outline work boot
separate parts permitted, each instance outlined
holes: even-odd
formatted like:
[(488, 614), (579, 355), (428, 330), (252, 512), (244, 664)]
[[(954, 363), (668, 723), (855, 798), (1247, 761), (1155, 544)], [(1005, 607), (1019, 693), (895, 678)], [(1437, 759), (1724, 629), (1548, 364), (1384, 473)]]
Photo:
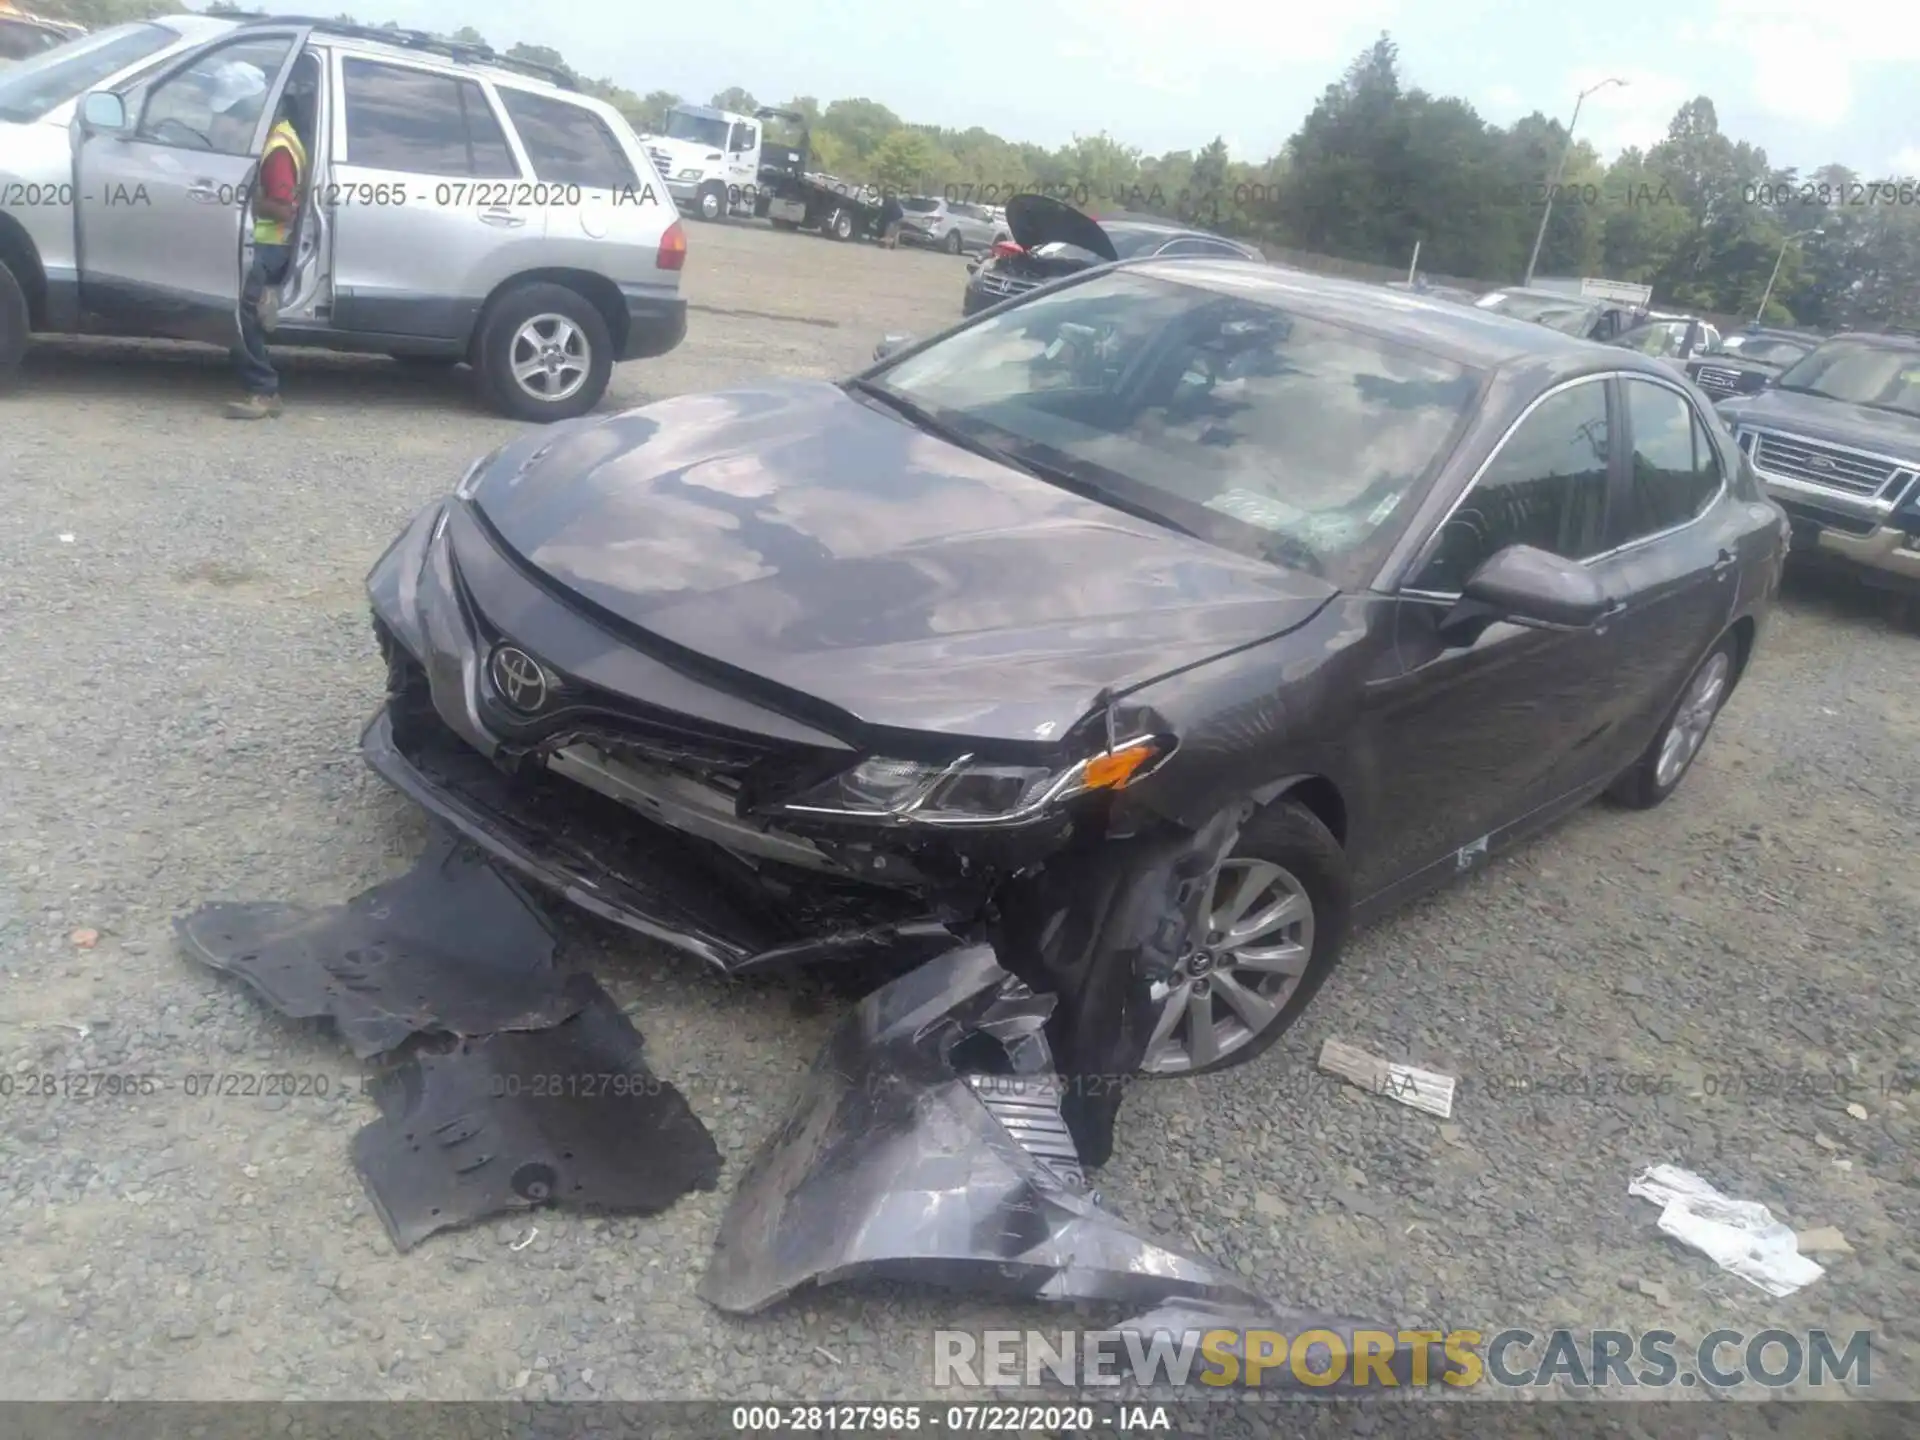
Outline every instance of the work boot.
[(278, 394), (268, 395), (253, 394), (240, 401), (230, 402), (226, 408), (226, 416), (233, 419), (252, 420), (267, 418), (277, 418), (281, 413), (281, 402)]

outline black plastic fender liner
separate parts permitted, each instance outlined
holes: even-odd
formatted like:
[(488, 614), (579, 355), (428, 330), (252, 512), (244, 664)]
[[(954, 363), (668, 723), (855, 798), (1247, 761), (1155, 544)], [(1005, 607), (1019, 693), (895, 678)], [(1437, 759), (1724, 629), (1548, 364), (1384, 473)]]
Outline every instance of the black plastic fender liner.
[(493, 1215), (548, 1204), (648, 1215), (667, 1208), (689, 1191), (713, 1189), (722, 1163), (714, 1140), (677, 1089), (654, 1075), (643, 1060), (641, 1038), (614, 1001), (595, 985), (593, 998), (576, 1016), (551, 1029), (490, 1035), (440, 1052), (422, 1050), (376, 1080), (373, 1093), (383, 1117), (358, 1131), (351, 1148), (355, 1166), (397, 1250), (406, 1251), (430, 1234)]
[(1006, 968), (1058, 1001), (1047, 1033), (1063, 1086), (1062, 1108), (1084, 1164), (1095, 1168), (1110, 1160), (1118, 1112), (1126, 1091), (1139, 1075), (1155, 1019), (1150, 988), (1170, 979), (1192, 936), (1199, 932), (1209, 878), (1237, 839), (1248, 806), (1218, 815), (1198, 831), (1161, 821), (1127, 838), (1113, 838), (1059, 855), (1003, 887), (993, 941)]
[(1253, 1306), (1261, 1302), (1222, 1268), (1143, 1236), (1103, 1208), (1081, 1180), (1062, 1127), (1046, 1125), (1046, 1107), (1072, 1088), (1055, 1075), (1044, 1032), (1053, 1002), (1004, 970), (987, 945), (954, 949), (869, 994), (828, 1040), (788, 1118), (755, 1156), (730, 1202), (699, 1292), (719, 1309), (755, 1313), (806, 1285), (856, 1278), (906, 1280), (1055, 1300), (1087, 1299), (1151, 1306), (1180, 1295)]
[(245, 979), (272, 1007), (293, 1018), (330, 1017), (355, 1054), (363, 1059), (395, 1049), (412, 1035), (436, 1032), (469, 1035), (550, 1027), (579, 1012), (600, 990), (588, 976), (555, 969), (555, 929), (520, 886), (455, 837), (440, 835), (410, 871), (329, 908), (279, 903), (213, 903), (175, 921), (184, 952), (201, 963)]

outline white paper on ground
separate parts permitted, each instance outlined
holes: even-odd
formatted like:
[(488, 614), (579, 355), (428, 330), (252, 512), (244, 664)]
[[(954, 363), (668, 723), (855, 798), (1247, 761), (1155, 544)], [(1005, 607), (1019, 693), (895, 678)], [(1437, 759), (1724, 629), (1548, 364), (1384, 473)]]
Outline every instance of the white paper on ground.
[(1706, 1254), (1718, 1265), (1777, 1297), (1788, 1296), (1826, 1273), (1820, 1265), (1799, 1254), (1794, 1230), (1778, 1221), (1763, 1204), (1728, 1198), (1699, 1176), (1680, 1167), (1662, 1164), (1649, 1167), (1630, 1183), (1629, 1194), (1662, 1205), (1659, 1230)]

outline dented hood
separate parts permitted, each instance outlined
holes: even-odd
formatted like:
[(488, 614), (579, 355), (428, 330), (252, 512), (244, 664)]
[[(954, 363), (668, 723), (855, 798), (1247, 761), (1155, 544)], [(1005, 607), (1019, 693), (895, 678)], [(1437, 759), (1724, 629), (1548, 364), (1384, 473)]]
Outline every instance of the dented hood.
[(1110, 238), (1095, 220), (1059, 200), (1041, 194), (1021, 194), (1010, 198), (1005, 208), (1009, 231), (1016, 243), (1029, 251), (1050, 243), (1063, 243), (1094, 254), (1109, 262), (1117, 260), (1117, 252)]
[(1327, 582), (1228, 552), (1101, 505), (928, 434), (821, 381), (771, 381), (757, 386), (685, 397), (523, 440), (502, 452), (478, 480), (472, 500), (506, 550), (627, 632), (632, 644), (691, 655), (777, 707), (783, 695), (804, 697), (865, 725), (1006, 740), (1055, 740), (1092, 708), (1103, 689), (1125, 689), (1303, 624), (1336, 592)]

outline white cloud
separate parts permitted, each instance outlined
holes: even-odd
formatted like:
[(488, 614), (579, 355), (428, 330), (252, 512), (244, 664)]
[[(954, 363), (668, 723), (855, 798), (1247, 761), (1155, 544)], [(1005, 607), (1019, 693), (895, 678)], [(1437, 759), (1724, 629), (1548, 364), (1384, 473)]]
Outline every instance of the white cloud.
[(1525, 103), (1521, 92), (1514, 86), (1502, 83), (1489, 86), (1484, 93), (1483, 110), (1494, 114), (1517, 117), (1523, 110)]
[(1897, 152), (1893, 157), (1889, 168), (1892, 175), (1903, 178), (1920, 176), (1920, 145), (1908, 145)]
[(1857, 72), (1873, 65), (1920, 63), (1920, 10), (1910, 5), (1878, 5), (1835, 3), (1809, 4), (1807, 0), (1718, 0), (1715, 17), (1708, 29), (1708, 44), (1745, 57), (1750, 70), (1752, 104), (1773, 114), (1820, 128), (1832, 128), (1851, 114)]

